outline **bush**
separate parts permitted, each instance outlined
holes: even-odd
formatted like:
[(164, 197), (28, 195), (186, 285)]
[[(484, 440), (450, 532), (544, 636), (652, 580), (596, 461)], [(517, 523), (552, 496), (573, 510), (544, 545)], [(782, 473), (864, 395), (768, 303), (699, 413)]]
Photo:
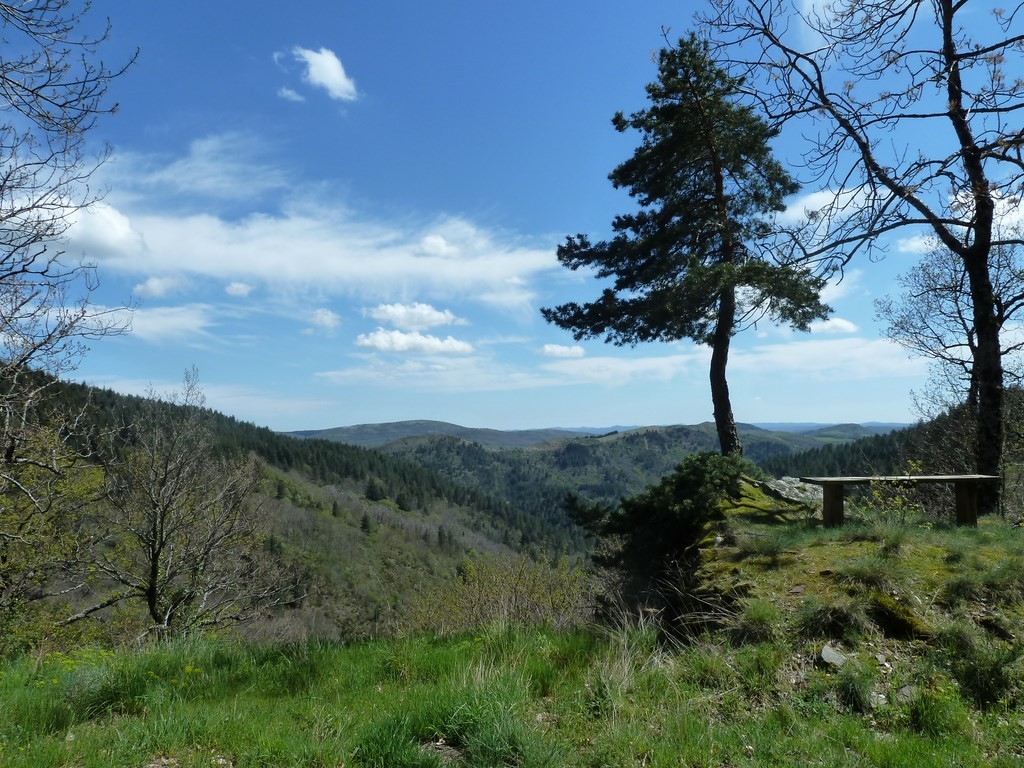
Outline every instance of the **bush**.
[(445, 583), (417, 597), (410, 608), (410, 623), (413, 630), (446, 633), (458, 633), (495, 625), (506, 627), (548, 626), (560, 629), (576, 627), (590, 620), (593, 613), (593, 588), (589, 577), (580, 567), (571, 566), (565, 559), (558, 562), (534, 561), (524, 555), (486, 556), (464, 562), (454, 583)]
[(1021, 683), (1019, 661), (1021, 657), (1020, 649), (981, 637), (971, 642), (954, 644), (947, 635), (946, 649), (949, 654), (949, 666), (963, 693), (969, 696), (978, 707), (984, 709), (999, 703), (1007, 703), (1016, 696)]
[(736, 455), (724, 456), (713, 453), (694, 453), (686, 457), (671, 474), (639, 495), (622, 501), (615, 509), (582, 505), (570, 498), (569, 512), (575, 521), (596, 535), (603, 547), (594, 560), (600, 565), (620, 569), (627, 577), (634, 593), (653, 589), (659, 592), (666, 577), (687, 569), (694, 548), (705, 536), (709, 524), (722, 518), (721, 505), (726, 499), (739, 493), (740, 481), (744, 474), (758, 474), (756, 467)]

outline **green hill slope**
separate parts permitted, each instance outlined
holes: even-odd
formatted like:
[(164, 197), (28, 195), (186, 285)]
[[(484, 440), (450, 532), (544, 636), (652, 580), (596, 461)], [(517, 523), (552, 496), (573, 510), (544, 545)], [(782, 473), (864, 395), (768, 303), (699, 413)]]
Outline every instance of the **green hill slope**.
[[(523, 551), (535, 554), (563, 552), (582, 553), (585, 539), (557, 504), (543, 516), (402, 456), (326, 440), (293, 438), (211, 411), (208, 415), (220, 453), (253, 452), (266, 462), (265, 482), (257, 502), (270, 520), (272, 535), (266, 546), (302, 561), (313, 576), (303, 607), (282, 612), (261, 631), (301, 637), (311, 633), (326, 637), (351, 638), (395, 630), (416, 591), (449, 581), (468, 553)], [(135, 421), (143, 399), (73, 384), (52, 385), (50, 394), (68, 410), (84, 410), (95, 433)]]

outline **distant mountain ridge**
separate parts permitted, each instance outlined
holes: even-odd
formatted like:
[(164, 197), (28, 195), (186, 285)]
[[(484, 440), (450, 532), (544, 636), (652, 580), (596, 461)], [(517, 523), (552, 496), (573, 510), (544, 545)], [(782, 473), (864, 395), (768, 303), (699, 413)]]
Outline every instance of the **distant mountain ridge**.
[(560, 439), (590, 437), (597, 431), (575, 431), (557, 428), (509, 431), (483, 428), (471, 428), (445, 422), (426, 420), (411, 420), (377, 424), (364, 424), (318, 430), (309, 430), (287, 433), (297, 437), (323, 439), (364, 447), (381, 447), (404, 439), (431, 436), (443, 436), (454, 437), (490, 448), (520, 448)]
[[(308, 430), (285, 433), (296, 437), (322, 439), (363, 447), (378, 448), (411, 439), (433, 437), (453, 437), (492, 449), (506, 449), (527, 448), (554, 441), (592, 438), (636, 431), (673, 429), (673, 427), (655, 427), (557, 428), (518, 430), (504, 430), (466, 427), (446, 422), (427, 420), (409, 420), (395, 422), (357, 425), (317, 430)], [(741, 432), (757, 433), (770, 432), (811, 437), (826, 443), (834, 441), (848, 441), (891, 431), (904, 425), (874, 423), (864, 424), (775, 423), (754, 425), (738, 424)], [(812, 447), (806, 443), (794, 447), (798, 449)]]

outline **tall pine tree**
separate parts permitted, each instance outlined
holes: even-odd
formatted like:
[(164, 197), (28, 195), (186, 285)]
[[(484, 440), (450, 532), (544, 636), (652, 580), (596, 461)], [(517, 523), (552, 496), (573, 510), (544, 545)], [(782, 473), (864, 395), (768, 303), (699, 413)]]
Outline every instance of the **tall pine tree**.
[(721, 69), (711, 57), (707, 43), (692, 35), (659, 53), (659, 79), (646, 87), (650, 106), (627, 117), (618, 112), (612, 120), (617, 131), (638, 130), (643, 141), (631, 157), (608, 176), (616, 188), (626, 188), (638, 204), (638, 210), (614, 218), (612, 239), (594, 243), (585, 235), (570, 236), (558, 250), (558, 260), (569, 269), (592, 268), (598, 279), (613, 278), (613, 287), (605, 288), (597, 300), (581, 305), (573, 302), (541, 310), (546, 320), (572, 332), (577, 340), (599, 337), (618, 345), (687, 339), (712, 347), (710, 378), (715, 420), (722, 454), (742, 453), (725, 376), (732, 337), (740, 328), (765, 316), (803, 330), (830, 311), (818, 297), (824, 281), (797, 266), (773, 262), (758, 252), (758, 241), (771, 231), (773, 213), (782, 210), (784, 198), (797, 190), (797, 184), (773, 157), (768, 143), (777, 133), (737, 97), (742, 83)]

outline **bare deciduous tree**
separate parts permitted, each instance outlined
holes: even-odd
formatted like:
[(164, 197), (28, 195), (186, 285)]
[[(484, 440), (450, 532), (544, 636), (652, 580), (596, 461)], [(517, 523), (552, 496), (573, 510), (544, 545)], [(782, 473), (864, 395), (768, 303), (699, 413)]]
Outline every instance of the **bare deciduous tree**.
[[(920, 262), (898, 278), (899, 296), (888, 295), (874, 302), (877, 316), (886, 323), (885, 335), (909, 351), (932, 362), (932, 371), (929, 401), (941, 411), (965, 403), (971, 413), (976, 412), (978, 403), (978, 385), (974, 362), (977, 351), (977, 337), (967, 275), (962, 260), (937, 243), (933, 243)], [(1022, 376), (1019, 354), (1024, 347), (1024, 337), (1014, 328), (1024, 305), (1024, 266), (1020, 262), (1020, 250), (1014, 247), (994, 248), (990, 261), (996, 319), (1000, 332), (1000, 351), (1003, 361), (1004, 377), (1018, 383)], [(936, 414), (925, 412), (921, 416), (928, 417)]]
[(129, 428), (127, 448), (107, 466), (106, 500), (92, 515), (91, 526), (107, 535), (90, 565), (111, 590), (101, 599), (69, 619), (75, 621), (119, 602), (141, 603), (152, 632), (175, 633), (252, 619), (272, 606), (295, 602), (301, 595), (300, 576), (289, 572), (264, 546), (263, 519), (253, 497), (263, 481), (263, 465), (253, 456), (217, 456), (195, 370), (187, 373), (182, 391), (163, 400), (151, 393), (137, 422)]
[[(1010, 14), (996, 9), (988, 13), (962, 0), (840, 0), (806, 5), (801, 12), (787, 0), (717, 0), (704, 20), (714, 28), (720, 54), (747, 76), (751, 94), (776, 123), (796, 123), (806, 142), (802, 156), (804, 186), (823, 190), (802, 226), (790, 229), (788, 245), (806, 260), (839, 269), (860, 253), (870, 254), (885, 246), (884, 236), (896, 233), (932, 235), (964, 264), (977, 344), (973, 361), (979, 399), (975, 463), (978, 472), (999, 473), (1002, 448), (1003, 370), (989, 258), (995, 249), (1023, 243), (1018, 233), (1001, 236), (997, 226), (1000, 207), (1015, 207), (1024, 182), (1024, 128), (1019, 118), (1024, 106), (1024, 34), (1017, 33), (1019, 6)], [(981, 502), (988, 511), (996, 507), (994, 495)]]
[(75, 216), (98, 199), (88, 180), (105, 157), (105, 149), (91, 156), (87, 141), (98, 118), (117, 109), (108, 99), (108, 87), (132, 62), (111, 70), (98, 54), (108, 35), (105, 21), (94, 34), (87, 33), (89, 5), (61, 0), (28, 0), (16, 3), (0, 2), (0, 223), (0, 500), (0, 620), (7, 616), (32, 595), (38, 595), (53, 566), (69, 559), (76, 544), (68, 535), (80, 483), (67, 472), (77, 464), (75, 447), (69, 439), (76, 426), (74, 414), (59, 414), (46, 401), (45, 392), (56, 376), (73, 368), (87, 339), (120, 331), (112, 314), (92, 309), (88, 300), (95, 281), (92, 266), (63, 252), (62, 241)]

